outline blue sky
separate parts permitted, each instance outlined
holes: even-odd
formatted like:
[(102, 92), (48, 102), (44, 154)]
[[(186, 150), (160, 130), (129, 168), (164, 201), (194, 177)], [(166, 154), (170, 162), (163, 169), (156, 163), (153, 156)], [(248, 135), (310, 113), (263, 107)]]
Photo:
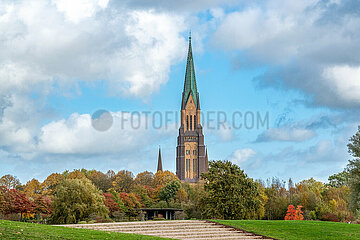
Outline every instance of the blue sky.
[[(45, 0), (36, 2), (22, 1), (3, 1), (0, 5), (0, 61), (0, 175), (11, 174), (16, 176), (24, 183), (33, 178), (43, 180), (49, 173), (82, 168), (106, 171), (128, 169), (135, 173), (156, 170), (158, 146), (161, 145), (164, 168), (175, 172), (175, 152), (177, 131), (174, 114), (179, 112), (184, 79), (189, 30), (191, 30), (196, 75), (201, 107), (204, 113), (225, 112), (227, 119), (226, 128), (210, 128), (206, 118), (204, 124), (205, 140), (211, 160), (229, 160), (239, 165), (251, 177), (264, 179), (276, 177), (286, 180), (290, 177), (297, 181), (312, 177), (325, 182), (329, 175), (342, 171), (350, 157), (346, 147), (348, 140), (357, 130), (360, 101), (360, 35), (357, 30), (360, 26), (359, 3), (351, 0), (239, 1), (182, 1), (172, 2), (163, 0), (145, 1), (127, 1), (89, 0), (74, 1), (60, 0)], [(269, 127), (233, 129), (231, 119), (234, 112), (269, 115)], [(91, 115), (100, 108), (110, 111), (114, 120), (112, 127), (104, 132), (96, 131), (91, 125)], [(151, 116), (156, 112), (173, 114), (169, 124), (158, 129), (151, 127), (152, 120), (143, 115), (147, 110)], [(136, 116), (142, 124), (137, 130), (131, 127), (130, 118)]]

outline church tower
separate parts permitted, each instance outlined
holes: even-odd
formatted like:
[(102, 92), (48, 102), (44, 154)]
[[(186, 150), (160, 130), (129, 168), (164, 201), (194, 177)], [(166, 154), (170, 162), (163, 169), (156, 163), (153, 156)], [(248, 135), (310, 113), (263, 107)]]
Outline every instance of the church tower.
[(205, 150), (203, 130), (200, 121), (200, 113), (201, 115), (199, 96), (197, 89), (191, 43), (191, 36), (189, 36), (189, 45), (185, 77), (184, 88), (182, 95), (181, 112), (181, 125), (179, 129), (179, 135), (177, 139), (176, 160), (176, 174), (181, 181), (194, 182), (198, 181), (202, 172), (206, 172), (208, 169), (208, 162)]

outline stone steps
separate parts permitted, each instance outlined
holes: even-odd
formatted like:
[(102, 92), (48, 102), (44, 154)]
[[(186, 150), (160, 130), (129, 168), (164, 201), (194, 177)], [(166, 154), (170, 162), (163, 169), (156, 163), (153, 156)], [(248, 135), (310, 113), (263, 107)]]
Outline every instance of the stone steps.
[(246, 240), (261, 239), (265, 237), (254, 235), (254, 234), (210, 222), (198, 220), (175, 220), (171, 221), (156, 221), (134, 222), (101, 223), (89, 224), (58, 225), (56, 226), (61, 226), (77, 228), (98, 230), (138, 234), (156, 236), (176, 239), (193, 240), (204, 240), (208, 239), (213, 240), (224, 240), (241, 239)]
[(148, 231), (175, 232), (179, 232), (198, 231), (208, 231), (206, 232), (213, 231), (219, 231), (224, 230), (220, 227), (214, 227), (208, 228), (210, 227), (202, 228), (193, 228), (189, 227), (185, 228), (167, 227), (155, 228), (150, 227), (140, 228), (128, 228), (104, 227), (95, 227), (91, 229), (97, 230), (110, 231), (115, 231), (115, 230), (127, 232), (130, 231)]

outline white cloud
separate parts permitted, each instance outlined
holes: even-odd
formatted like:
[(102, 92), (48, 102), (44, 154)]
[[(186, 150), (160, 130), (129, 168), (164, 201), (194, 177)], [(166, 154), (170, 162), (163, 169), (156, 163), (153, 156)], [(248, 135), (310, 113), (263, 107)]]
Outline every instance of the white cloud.
[(357, 31), (360, 26), (360, 18), (355, 9), (359, 8), (359, 1), (327, 1), (311, 0), (307, 1), (297, 0), (292, 1), (272, 0), (261, 5), (250, 4), (236, 11), (227, 14), (219, 24), (213, 36), (213, 44), (229, 50), (241, 50), (237, 57), (233, 57), (235, 68), (241, 68), (245, 66), (269, 66), (264, 74), (255, 79), (259, 86), (264, 87), (287, 88), (300, 90), (307, 95), (306, 99), (309, 104), (317, 106), (325, 106), (335, 108), (352, 108), (360, 106), (358, 90), (358, 86), (355, 80), (358, 76), (357, 70), (360, 65), (360, 50), (357, 46), (360, 40), (360, 36)]
[(78, 23), (81, 19), (91, 17), (98, 10), (100, 10), (106, 8), (108, 4), (109, 0), (95, 0), (91, 1), (87, 0), (78, 0), (74, 1), (70, 0), (52, 0), (52, 1), (57, 7), (59, 11), (64, 13), (69, 20)]
[(360, 104), (360, 67), (353, 67), (345, 65), (340, 66), (335, 66), (324, 69), (323, 76), (327, 81), (329, 85), (334, 86), (333, 91), (337, 98), (347, 102), (351, 102), (353, 101)]
[(163, 128), (155, 131), (151, 124), (150, 119), (143, 115), (134, 115), (124, 112), (113, 112), (113, 125), (106, 131), (98, 131), (93, 128), (91, 124), (91, 117), (88, 113), (80, 115), (76, 113), (72, 114), (69, 118), (51, 122), (42, 127), (39, 137), (39, 142), (38, 151), (43, 153), (60, 154), (78, 154), (82, 155), (93, 154), (99, 154), (130, 153), (153, 143), (154, 139), (158, 139), (163, 135), (168, 135), (168, 132)]
[(228, 49), (237, 49), (253, 47), (264, 42), (270, 41), (285, 33), (287, 33), (293, 29), (294, 25), (293, 21), (290, 16), (283, 18), (277, 14), (273, 13), (269, 13), (265, 16), (259, 8), (251, 8), (242, 12), (235, 12), (228, 14), (217, 30), (214, 37), (221, 41), (224, 41), (225, 45)]
[(245, 163), (254, 156), (256, 155), (256, 153), (253, 149), (249, 148), (242, 148), (244, 149), (239, 149), (234, 151), (228, 158), (228, 160), (240, 166), (244, 163)]
[[(55, 78), (59, 86), (68, 85), (76, 85), (78, 81), (86, 81), (103, 80), (108, 81), (112, 93), (145, 98), (151, 94), (167, 81), (171, 65), (182, 60), (186, 54), (186, 41), (181, 35), (186, 29), (185, 17), (173, 13), (159, 12), (150, 9), (134, 10), (121, 7), (107, 6), (107, 1), (66, 1), (57, 1), (53, 4), (48, 1), (32, 1), (6, 2), (0, 16), (0, 50), (0, 72), (6, 72), (10, 69), (17, 74), (32, 74), (28, 69), (34, 70), (34, 74), (41, 76), (39, 80), (35, 78), (31, 81), (22, 82), (22, 89), (41, 79), (45, 79), (44, 83), (52, 84), (51, 80)], [(8, 81), (2, 88), (15, 84)], [(17, 82), (18, 75), (13, 81)], [(82, 5), (77, 7), (72, 4)]]

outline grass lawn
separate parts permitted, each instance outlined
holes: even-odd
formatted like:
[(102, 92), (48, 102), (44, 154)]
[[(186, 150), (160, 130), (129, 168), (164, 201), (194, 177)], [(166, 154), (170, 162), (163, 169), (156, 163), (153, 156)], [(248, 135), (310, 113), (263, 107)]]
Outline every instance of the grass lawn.
[(290, 221), (276, 220), (272, 221), (268, 220), (213, 220), (216, 222), (259, 234), (278, 239), (283, 240), (347, 240), (360, 240), (360, 224), (351, 224), (330, 222), (310, 221)]
[(76, 229), (65, 227), (60, 227), (47, 225), (26, 223), (11, 221), (0, 220), (0, 239), (55, 239), (74, 239), (78, 240), (89, 239), (118, 239), (141, 240), (162, 240), (166, 238), (148, 236), (133, 234), (128, 234), (122, 233), (101, 231), (82, 229)]

